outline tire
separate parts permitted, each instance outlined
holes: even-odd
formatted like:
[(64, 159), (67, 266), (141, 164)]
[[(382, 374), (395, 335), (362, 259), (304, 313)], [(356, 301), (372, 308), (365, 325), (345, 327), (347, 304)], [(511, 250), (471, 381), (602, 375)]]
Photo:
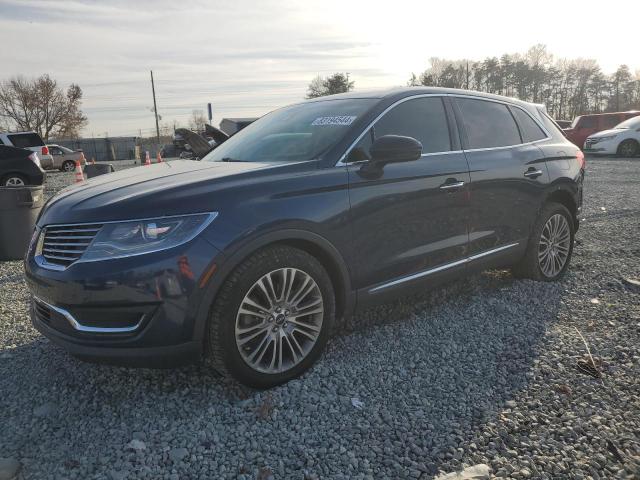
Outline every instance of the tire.
[[(526, 253), (520, 262), (512, 267), (513, 275), (519, 278), (528, 278), (539, 281), (557, 281), (565, 274), (570, 262), (574, 245), (575, 225), (570, 213), (564, 205), (557, 203), (547, 203), (543, 208), (537, 219), (528, 242)], [(557, 235), (549, 248), (545, 248), (545, 243), (544, 238), (551, 236), (556, 224), (558, 226)], [(562, 265), (560, 265), (562, 257), (564, 257)]]
[(75, 162), (71, 160), (65, 160), (61, 167), (60, 168), (61, 171), (66, 172), (73, 172), (76, 168), (76, 162)]
[(27, 179), (23, 176), (18, 174), (9, 174), (2, 178), (1, 186), (26, 186), (28, 183)]
[(629, 138), (624, 141), (618, 145), (618, 150), (616, 150), (616, 154), (620, 157), (634, 157), (640, 153), (640, 145), (634, 140)]
[(301, 250), (277, 244), (258, 251), (242, 262), (229, 276), (220, 289), (211, 311), (206, 337), (209, 359), (214, 369), (223, 375), (232, 377), (247, 386), (263, 389), (284, 383), (298, 376), (311, 367), (320, 356), (327, 342), (335, 318), (335, 298), (332, 283), (328, 274), (316, 258)]

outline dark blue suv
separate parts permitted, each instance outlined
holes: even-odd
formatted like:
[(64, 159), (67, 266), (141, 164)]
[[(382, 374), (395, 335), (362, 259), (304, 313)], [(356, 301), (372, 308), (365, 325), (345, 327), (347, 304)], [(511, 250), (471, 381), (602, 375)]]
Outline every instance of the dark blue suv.
[(181, 361), (208, 358), (212, 367), (254, 387), (269, 387), (286, 381), (307, 370), (321, 354), (333, 325), (360, 308), (426, 289), (477, 270), (509, 266), (515, 275), (544, 281), (558, 279), (568, 268), (581, 207), (584, 159), (581, 151), (567, 140), (542, 107), (507, 98), (469, 91), (411, 87), (382, 92), (338, 95), (308, 101), (271, 112), (228, 139), (200, 161), (175, 161), (113, 173), (66, 189), (51, 200), (41, 213), (25, 263), (29, 287), (33, 295), (32, 320), (37, 329), (78, 357), (141, 365), (171, 365)]

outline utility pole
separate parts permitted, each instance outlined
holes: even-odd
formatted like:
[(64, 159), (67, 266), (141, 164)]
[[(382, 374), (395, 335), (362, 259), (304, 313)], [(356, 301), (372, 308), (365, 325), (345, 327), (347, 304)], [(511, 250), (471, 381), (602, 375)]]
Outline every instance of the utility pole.
[(467, 59), (466, 64), (466, 76), (465, 89), (469, 90), (469, 63)]
[(154, 109), (156, 128), (157, 137), (158, 145), (160, 142), (160, 136), (159, 127), (158, 116), (155, 91), (153, 73), (151, 69), (150, 74), (151, 72), (151, 82), (153, 97)]

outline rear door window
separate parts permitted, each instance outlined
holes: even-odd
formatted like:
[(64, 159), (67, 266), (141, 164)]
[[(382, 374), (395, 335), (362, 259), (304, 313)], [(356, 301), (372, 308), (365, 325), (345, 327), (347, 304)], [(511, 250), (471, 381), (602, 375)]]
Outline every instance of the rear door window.
[(460, 108), (462, 115), (464, 128), (466, 132), (468, 149), (492, 148), (516, 145), (522, 143), (519, 131), (514, 119), (506, 105), (496, 102), (464, 98), (457, 98), (456, 101)]
[(523, 142), (531, 142), (543, 139), (547, 137), (545, 133), (529, 114), (517, 107), (512, 107), (511, 111), (516, 119), (519, 127)]
[(26, 133), (24, 134), (20, 134), (8, 135), (8, 139), (12, 142), (13, 145), (18, 148), (26, 148), (33, 147), (44, 146), (44, 143), (38, 134), (34, 133)]

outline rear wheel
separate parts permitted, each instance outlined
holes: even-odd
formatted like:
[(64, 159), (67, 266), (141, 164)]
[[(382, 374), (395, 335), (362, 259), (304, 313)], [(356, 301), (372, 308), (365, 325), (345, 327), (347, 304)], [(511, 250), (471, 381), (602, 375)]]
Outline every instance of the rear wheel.
[(640, 144), (636, 141), (632, 139), (627, 139), (620, 143), (617, 150), (617, 155), (624, 157), (631, 157), (640, 154)]
[(285, 382), (303, 373), (318, 359), (327, 341), (335, 313), (334, 293), (330, 278), (318, 260), (301, 250), (284, 246), (273, 246), (255, 253), (236, 268), (221, 288), (213, 307), (209, 323), (208, 346), (213, 367), (221, 373), (230, 375), (242, 383), (255, 388), (268, 388)]
[(75, 162), (68, 160), (62, 164), (61, 170), (67, 172), (73, 172), (75, 169)]
[(521, 261), (511, 269), (516, 277), (545, 281), (553, 281), (562, 277), (568, 267), (572, 254), (575, 230), (571, 215), (565, 206), (557, 203), (549, 203), (544, 207), (537, 220), (530, 237), (525, 255)]
[(2, 185), (11, 187), (12, 186), (24, 186), (28, 183), (24, 176), (16, 174), (9, 174), (2, 179)]

